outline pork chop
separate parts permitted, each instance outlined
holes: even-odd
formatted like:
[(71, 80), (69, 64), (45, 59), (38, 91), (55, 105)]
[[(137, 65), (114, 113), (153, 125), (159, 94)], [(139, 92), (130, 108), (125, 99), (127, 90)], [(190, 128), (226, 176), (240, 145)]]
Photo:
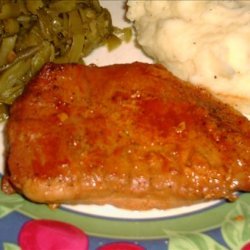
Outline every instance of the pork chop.
[(2, 187), (7, 193), (10, 186), (31, 200), (39, 203), (58, 204), (64, 203), (109, 204), (128, 209), (143, 210), (153, 208), (171, 208), (221, 198), (234, 201), (236, 191), (250, 191), (250, 122), (234, 109), (212, 97), (208, 92), (178, 79), (161, 66), (141, 63), (108, 66), (102, 67), (71, 64), (58, 65), (50, 63), (46, 65), (36, 77), (28, 84), (23, 93), (12, 106), (7, 126), (7, 136), (9, 143), (8, 164)]

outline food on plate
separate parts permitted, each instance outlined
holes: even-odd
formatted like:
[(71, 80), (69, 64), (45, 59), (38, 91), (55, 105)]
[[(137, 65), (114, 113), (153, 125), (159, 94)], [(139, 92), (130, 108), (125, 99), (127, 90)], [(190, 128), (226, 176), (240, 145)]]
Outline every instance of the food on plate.
[(140, 63), (114, 65), (102, 67), (71, 64), (55, 64), (49, 63), (41, 71), (27, 86), (24, 93), (13, 103), (7, 125), (9, 148), (7, 163), (8, 168), (4, 177), (2, 189), (8, 193), (13, 189), (35, 202), (53, 204), (67, 203), (110, 204), (123, 208), (141, 210), (153, 208), (171, 208), (221, 198), (232, 200), (236, 198), (235, 191), (250, 191), (250, 123), (246, 118), (229, 106), (212, 97), (207, 91), (180, 80), (167, 71), (163, 66)]
[(137, 40), (146, 53), (152, 57), (158, 62), (163, 64), (173, 73), (180, 78), (201, 86), (208, 88), (215, 95), (223, 101), (232, 105), (244, 114), (250, 114), (250, 46), (249, 42), (250, 38), (250, 1), (160, 1), (156, 0), (140, 1), (129, 0), (127, 16), (134, 24), (137, 34)]
[[(0, 88), (0, 120), (4, 120), (8, 116), (6, 105), (12, 104), (13, 100), (22, 93), (24, 85), (36, 74), (45, 63), (51, 61), (59, 63), (78, 63), (83, 62), (83, 58), (88, 55), (96, 48), (108, 41), (109, 47), (113, 47), (119, 44), (120, 38), (123, 34), (123, 30), (112, 26), (111, 16), (108, 10), (102, 7), (98, 0), (73, 0), (69, 1), (61, 0), (35, 0), (22, 0), (16, 1), (6, 0), (0, 2)], [(128, 33), (127, 29), (124, 30)]]

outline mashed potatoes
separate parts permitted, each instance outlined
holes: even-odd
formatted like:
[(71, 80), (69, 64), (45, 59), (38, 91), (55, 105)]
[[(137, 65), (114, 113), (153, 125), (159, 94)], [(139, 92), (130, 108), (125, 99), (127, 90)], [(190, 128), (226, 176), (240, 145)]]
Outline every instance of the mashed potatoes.
[(164, 65), (177, 76), (183, 79), (210, 89), (215, 95), (224, 101), (229, 103), (245, 114), (250, 114), (250, 1), (182, 1), (174, 1), (150, 0), (142, 1), (128, 0), (127, 18), (134, 22), (137, 33), (138, 42), (142, 47), (146, 53)]

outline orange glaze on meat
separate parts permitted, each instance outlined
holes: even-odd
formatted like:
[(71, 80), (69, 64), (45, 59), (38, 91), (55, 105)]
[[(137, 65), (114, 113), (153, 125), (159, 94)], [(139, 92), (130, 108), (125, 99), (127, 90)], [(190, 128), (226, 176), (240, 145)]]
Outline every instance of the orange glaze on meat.
[(241, 190), (250, 191), (250, 124), (248, 120), (228, 106), (216, 100), (208, 93), (176, 78), (160, 66), (140, 63), (100, 67), (69, 64), (63, 65), (47, 64), (34, 80), (29, 83), (22, 96), (13, 104), (7, 129), (10, 148), (8, 159), (8, 171), (4, 180), (6, 192), (8, 183), (31, 200), (44, 203), (79, 203), (112, 204), (120, 207), (132, 209), (166, 208), (192, 204), (206, 200), (221, 198), (233, 200), (235, 191)]

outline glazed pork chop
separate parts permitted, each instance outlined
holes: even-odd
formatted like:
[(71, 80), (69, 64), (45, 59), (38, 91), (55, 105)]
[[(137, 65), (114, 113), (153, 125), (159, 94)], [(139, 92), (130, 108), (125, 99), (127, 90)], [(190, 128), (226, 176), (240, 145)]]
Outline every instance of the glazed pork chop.
[(29, 83), (24, 92), (12, 106), (7, 127), (7, 133), (9, 144), (8, 164), (2, 187), (5, 192), (9, 191), (10, 187), (35, 202), (52, 204), (71, 203), (98, 204), (110, 204), (123, 208), (141, 210), (156, 208), (162, 209), (188, 205), (209, 200), (223, 198), (234, 201), (236, 191), (250, 191), (250, 122), (237, 111), (215, 99), (206, 91), (179, 80), (161, 66), (141, 63), (100, 67), (69, 64), (61, 65), (47, 64), (36, 77)]

